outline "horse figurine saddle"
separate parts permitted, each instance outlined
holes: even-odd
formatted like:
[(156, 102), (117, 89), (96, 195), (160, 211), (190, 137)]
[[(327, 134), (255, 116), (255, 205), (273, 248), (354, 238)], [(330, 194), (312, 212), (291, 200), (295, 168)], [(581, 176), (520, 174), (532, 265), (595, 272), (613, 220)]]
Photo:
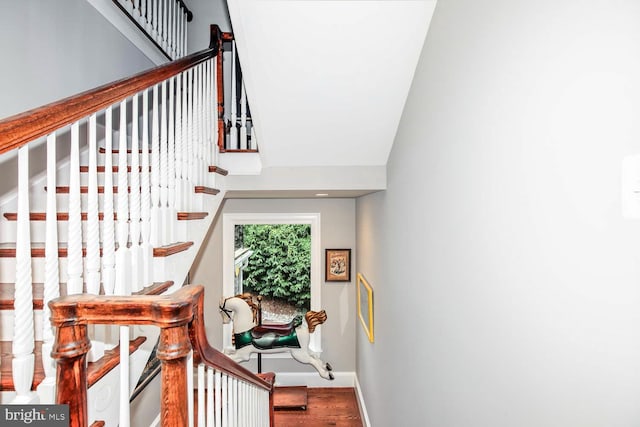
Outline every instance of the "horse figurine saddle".
[(297, 327), (302, 324), (302, 316), (299, 315), (294, 318), (288, 323), (282, 324), (262, 324), (255, 327), (251, 330), (251, 334), (254, 339), (259, 339), (268, 334), (272, 334), (278, 337), (291, 335)]

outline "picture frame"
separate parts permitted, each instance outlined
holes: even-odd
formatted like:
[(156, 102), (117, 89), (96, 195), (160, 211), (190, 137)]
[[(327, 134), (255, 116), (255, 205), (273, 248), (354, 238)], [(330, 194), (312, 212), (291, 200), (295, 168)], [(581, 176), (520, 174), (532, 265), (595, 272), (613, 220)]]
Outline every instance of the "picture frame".
[(351, 282), (351, 249), (325, 249), (325, 282)]
[(362, 274), (358, 273), (357, 278), (357, 308), (358, 316), (368, 338), (372, 344), (374, 341), (374, 330), (373, 307), (374, 302), (373, 297), (373, 290), (371, 286), (367, 281)]

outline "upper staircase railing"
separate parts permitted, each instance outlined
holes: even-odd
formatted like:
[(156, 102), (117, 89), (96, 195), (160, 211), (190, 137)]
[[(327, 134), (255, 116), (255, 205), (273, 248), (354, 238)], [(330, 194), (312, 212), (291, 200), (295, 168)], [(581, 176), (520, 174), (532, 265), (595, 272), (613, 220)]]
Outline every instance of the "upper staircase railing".
[[(216, 61), (222, 41), (217, 26), (212, 26), (210, 48), (156, 68), (0, 121), (0, 154), (17, 150), (17, 188), (15, 200), (4, 201), (4, 224), (12, 220), (12, 233), (0, 236), (0, 262), (11, 258), (12, 268), (2, 264), (2, 282), (10, 282), (14, 290), (12, 328), (3, 324), (0, 332), (12, 329), (12, 386), (15, 392), (14, 404), (51, 403), (67, 393), (65, 362), (59, 362), (57, 371), (50, 355), (54, 346), (54, 331), (50, 321), (49, 302), (63, 295), (85, 294), (79, 301), (103, 301), (95, 295), (134, 298), (141, 306), (150, 307), (160, 300), (150, 296), (129, 297), (134, 293), (143, 293), (157, 282), (183, 283), (207, 230), (185, 225), (185, 220), (208, 218), (207, 227), (221, 201), (215, 175), (227, 173), (217, 166), (218, 67)], [(129, 370), (130, 327), (121, 327), (120, 332), (119, 426), (129, 426), (130, 375)], [(208, 360), (221, 372), (241, 378), (224, 380), (236, 387), (243, 381), (256, 382), (228, 366), (228, 360), (212, 355)], [(89, 329), (96, 350), (102, 341), (114, 346), (118, 343), (117, 334), (96, 326)], [(43, 310), (41, 324), (35, 326), (34, 291), (41, 280)], [(36, 330), (41, 330), (43, 379), (36, 377)], [(210, 356), (209, 347), (194, 347), (194, 361), (199, 362)], [(118, 318), (119, 323), (140, 324), (139, 313), (127, 307), (131, 319)], [(44, 231), (39, 234), (30, 222), (45, 217)], [(59, 359), (67, 350), (59, 342), (54, 352)], [(163, 388), (174, 386), (171, 379), (163, 374)], [(90, 317), (73, 320), (84, 325), (92, 322)], [(175, 336), (184, 351), (187, 345), (183, 338)], [(37, 161), (46, 147), (46, 162)], [(18, 211), (15, 215), (7, 213), (7, 206)], [(34, 163), (30, 164), (30, 152), (36, 152)], [(43, 177), (32, 171), (41, 166)], [(83, 315), (88, 314), (90, 305), (84, 305)], [(102, 320), (113, 319), (111, 311)], [(84, 355), (74, 364), (86, 362)], [(223, 390), (215, 396), (224, 397), (227, 392)], [(43, 266), (34, 261), (44, 257)], [(88, 351), (88, 344), (83, 341), (83, 349)], [(171, 262), (170, 257), (184, 256)], [(79, 421), (70, 425), (86, 425)]]
[[(65, 297), (51, 302), (51, 321), (57, 328), (57, 340), (52, 352), (58, 363), (57, 379), (59, 385), (56, 402), (69, 405), (69, 412), (72, 416), (71, 427), (88, 427), (86, 400), (87, 390), (86, 354), (90, 346), (87, 330), (88, 325), (108, 322), (123, 325), (154, 325), (161, 329), (157, 355), (161, 362), (162, 387), (161, 392), (160, 426), (192, 426), (196, 417), (198, 426), (213, 425), (220, 426), (243, 425), (258, 427), (273, 426), (273, 374), (260, 377), (238, 365), (226, 356), (208, 345), (203, 323), (204, 307), (204, 291), (202, 286), (187, 286), (168, 296), (146, 297), (105, 297), (85, 295)], [(189, 368), (194, 362), (198, 365), (197, 412), (194, 408), (194, 397), (188, 391), (193, 389)], [(193, 360), (188, 356), (193, 347)]]
[(187, 52), (187, 23), (192, 21), (193, 15), (186, 5), (183, 0), (112, 0), (125, 14), (168, 59), (174, 60), (185, 56)]
[(221, 53), (217, 58), (218, 94), (218, 145), (221, 152), (258, 152), (258, 146), (245, 85), (234, 38), (232, 33), (223, 32), (220, 36), (219, 49)]

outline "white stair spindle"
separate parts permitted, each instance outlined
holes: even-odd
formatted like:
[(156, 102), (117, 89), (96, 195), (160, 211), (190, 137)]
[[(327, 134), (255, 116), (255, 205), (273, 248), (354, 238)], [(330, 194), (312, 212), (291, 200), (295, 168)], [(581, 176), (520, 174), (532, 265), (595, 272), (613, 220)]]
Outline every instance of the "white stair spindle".
[(205, 376), (205, 366), (203, 363), (199, 363), (197, 372), (198, 378), (197, 394), (198, 402), (198, 417), (197, 426), (206, 426), (206, 405), (205, 401), (206, 397)]
[(146, 287), (152, 283), (152, 264), (153, 250), (150, 243), (151, 225), (151, 202), (149, 144), (149, 123), (148, 119), (149, 113), (149, 93), (147, 89), (143, 93), (142, 122), (142, 156), (141, 187), (141, 245), (143, 257), (143, 275), (142, 282)]
[(130, 232), (132, 272), (131, 275), (131, 287), (132, 291), (140, 291), (144, 286), (142, 251), (140, 244), (141, 238), (141, 205), (140, 172), (140, 164), (139, 121), (139, 95), (134, 93), (132, 101), (131, 160), (130, 187)]
[(222, 421), (221, 425), (224, 427), (229, 427), (228, 420), (228, 377), (225, 373), (222, 376)]
[(152, 34), (153, 32), (153, 37), (157, 40), (160, 33), (159, 30), (159, 17), (158, 13), (159, 7), (159, 1), (154, 1), (152, 0), (153, 10), (153, 16), (152, 23), (153, 29)]
[(167, 18), (169, 17), (169, 0), (163, 0), (162, 11), (162, 47), (166, 53), (168, 49), (169, 45), (167, 42), (169, 38), (169, 27)]
[(155, 85), (153, 89), (152, 133), (151, 138), (151, 213), (150, 222), (151, 226), (150, 239), (150, 243), (153, 247), (160, 246), (161, 238), (161, 230), (159, 204), (160, 202), (160, 136), (159, 113), (159, 96), (158, 85)]
[[(48, 306), (48, 302), (60, 296), (58, 248), (57, 213), (57, 203), (55, 191), (48, 191), (46, 197), (46, 226), (45, 249), (45, 279), (43, 293), (43, 302), (42, 325), (43, 334), (42, 359), (45, 377), (38, 387), (38, 394), (40, 403), (55, 403), (55, 378), (56, 372), (55, 363), (51, 356), (54, 338), (53, 329), (50, 322), (50, 310)], [(56, 188), (56, 135), (53, 133), (47, 136), (47, 188)]]
[(160, 139), (160, 193), (161, 219), (161, 229), (162, 233), (161, 242), (164, 246), (169, 243), (168, 229), (169, 227), (168, 208), (168, 143), (167, 120), (168, 101), (167, 84), (166, 80), (162, 82), (161, 126)]
[(182, 37), (182, 46), (183, 56), (187, 56), (187, 16), (186, 11), (184, 12), (182, 22), (183, 20)]
[(174, 84), (174, 78), (171, 78), (169, 82), (168, 129), (168, 162), (167, 173), (168, 179), (167, 183), (168, 197), (168, 225), (168, 242), (172, 242), (176, 241), (175, 231), (177, 218), (177, 210), (175, 209), (176, 191), (176, 182), (175, 171), (176, 167), (175, 144), (175, 135), (176, 135), (174, 106), (175, 100), (174, 93), (175, 89)]
[(193, 371), (194, 373), (193, 351), (191, 351), (187, 357), (186, 361), (187, 373), (187, 398), (188, 420), (188, 427), (194, 427), (194, 392)]
[(222, 424), (222, 379), (220, 371), (216, 371), (214, 377), (215, 386), (214, 395), (215, 405), (214, 403), (215, 409), (215, 426), (220, 427)]
[(118, 246), (116, 250), (116, 280), (115, 291), (116, 295), (128, 295), (131, 293), (130, 276), (131, 272), (130, 257), (130, 253), (127, 246), (129, 238), (129, 204), (127, 163), (127, 120), (126, 107), (127, 101), (125, 100), (120, 103), (119, 141), (118, 166), (117, 203), (117, 240)]
[(187, 143), (186, 147), (187, 151), (187, 195), (186, 199), (187, 203), (187, 209), (192, 209), (193, 199), (192, 195), (194, 190), (195, 182), (195, 176), (194, 171), (195, 167), (194, 156), (194, 142), (195, 136), (193, 123), (194, 121), (194, 101), (193, 97), (194, 91), (194, 78), (193, 69), (189, 69), (187, 73), (188, 77), (187, 81), (188, 85), (187, 96), (188, 94), (187, 105)]
[[(217, 154), (219, 149), (217, 147), (219, 136), (219, 130), (217, 121), (218, 117), (218, 111), (217, 104), (218, 96), (217, 77), (218, 79), (217, 73), (218, 71), (216, 58), (212, 58), (212, 94), (211, 99), (212, 107), (211, 116), (212, 122), (211, 126), (213, 133), (212, 150), (213, 148), (214, 157), (211, 164), (217, 164), (217, 158), (215, 157)], [(219, 55), (223, 54), (220, 51), (218, 54)], [(213, 173), (212, 176), (216, 176)]]
[(206, 424), (197, 424), (200, 425), (206, 425), (206, 427), (214, 427), (214, 421), (215, 423), (214, 414), (214, 369), (211, 367), (207, 367), (207, 382), (206, 391), (207, 389), (206, 398)]
[(110, 105), (105, 111), (105, 150), (104, 165), (105, 169), (104, 178), (103, 211), (103, 229), (102, 246), (103, 250), (102, 265), (102, 274), (103, 288), (106, 295), (113, 295), (115, 286), (115, 226), (113, 196), (113, 147), (112, 143), (113, 135), (112, 108)]
[[(16, 395), (12, 403), (17, 404), (26, 404), (32, 402), (31, 385), (34, 373), (35, 358), (33, 353), (34, 347), (34, 334), (32, 280), (29, 189), (29, 146), (22, 146), (18, 151), (18, 212), (16, 246), (16, 275), (14, 295), (14, 323), (12, 352), (13, 356), (12, 365), (12, 374)], [(55, 192), (55, 188), (48, 190)]]
[(182, 93), (183, 89), (182, 84), (182, 74), (179, 74), (176, 79), (175, 128), (175, 178), (174, 210), (179, 211), (183, 210), (183, 165), (182, 160), (184, 143), (182, 129), (183, 125), (182, 102)]
[[(120, 295), (130, 295), (131, 291), (130, 280), (131, 269), (129, 251), (127, 247), (129, 235), (129, 213), (127, 159), (127, 129), (126, 100), (123, 100), (120, 104), (118, 169), (118, 188), (117, 235), (118, 247), (116, 251), (116, 279), (115, 294)], [(129, 327), (123, 325), (120, 329), (120, 357), (119, 426), (128, 427), (130, 423), (129, 392), (129, 348), (130, 332)]]
[(247, 141), (247, 100), (245, 86), (243, 78), (240, 83), (241, 83), (241, 95), (240, 104), (241, 112), (240, 121), (241, 119), (240, 128), (240, 149), (246, 150), (248, 148)]
[(193, 125), (195, 134), (194, 138), (195, 150), (195, 181), (196, 185), (202, 185), (203, 168), (202, 159), (202, 144), (201, 107), (201, 85), (202, 81), (201, 74), (201, 68), (199, 64), (194, 70), (195, 74), (194, 78), (195, 82), (194, 89), (194, 121)]
[(92, 114), (89, 118), (88, 134), (89, 140), (89, 162), (88, 169), (87, 224), (86, 253), (86, 282), (87, 292), (96, 295), (100, 293), (100, 245), (99, 222), (97, 158), (97, 134), (96, 115)]
[(68, 227), (67, 272), (68, 276), (67, 283), (67, 294), (70, 295), (83, 293), (83, 282), (82, 237), (81, 202), (80, 174), (79, 163), (79, 122), (74, 122), (71, 127), (71, 145), (69, 169), (70, 176), (69, 181), (69, 194), (68, 199), (69, 203), (68, 212), (69, 210)]
[(229, 146), (226, 148), (234, 149), (238, 149), (237, 130), (237, 87), (236, 64), (236, 49), (235, 44), (236, 43), (232, 42), (232, 61), (231, 84), (231, 120), (231, 127), (230, 131)]

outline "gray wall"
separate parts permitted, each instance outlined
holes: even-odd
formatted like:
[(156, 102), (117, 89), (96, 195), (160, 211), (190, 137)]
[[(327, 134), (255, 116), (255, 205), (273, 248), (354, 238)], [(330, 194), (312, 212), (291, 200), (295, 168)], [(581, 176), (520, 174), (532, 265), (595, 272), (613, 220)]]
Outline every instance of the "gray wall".
[[(205, 298), (207, 334), (211, 344), (217, 348), (222, 348), (222, 320), (217, 307), (222, 294), (222, 213), (321, 213), (321, 248), (352, 248), (352, 256), (355, 256), (355, 199), (231, 199), (225, 201), (224, 206), (205, 240), (191, 272), (191, 283), (202, 284), (206, 287)], [(352, 274), (352, 281), (348, 283), (322, 283), (322, 307), (327, 312), (328, 320), (322, 327), (322, 359), (331, 363), (335, 371), (348, 372), (355, 372), (355, 274)], [(315, 372), (312, 368), (289, 359), (265, 359), (263, 361), (263, 371), (286, 372)], [(248, 368), (255, 371), (257, 365), (252, 361), (247, 364)], [(324, 266), (324, 252), (321, 259)]]
[(439, 0), (388, 164), (388, 191), (357, 199), (357, 264), (374, 288), (376, 342), (370, 344), (359, 326), (357, 330), (357, 371), (373, 426), (505, 426), (640, 426), (640, 222), (622, 218), (620, 196), (621, 161), (628, 154), (640, 153), (640, 25), (640, 2), (575, 0), (490, 0)]
[(230, 20), (225, 0), (186, 0), (187, 5), (194, 15), (193, 19), (188, 25), (188, 52), (193, 53), (209, 47), (210, 37), (209, 29), (211, 24), (217, 24), (223, 32), (231, 32), (231, 27)]
[(107, 21), (85, 0), (24, 0), (20, 1), (3, 1), (0, 11), (0, 49), (4, 58), (3, 65), (0, 69), (0, 119), (92, 88), (152, 67), (152, 63)]

